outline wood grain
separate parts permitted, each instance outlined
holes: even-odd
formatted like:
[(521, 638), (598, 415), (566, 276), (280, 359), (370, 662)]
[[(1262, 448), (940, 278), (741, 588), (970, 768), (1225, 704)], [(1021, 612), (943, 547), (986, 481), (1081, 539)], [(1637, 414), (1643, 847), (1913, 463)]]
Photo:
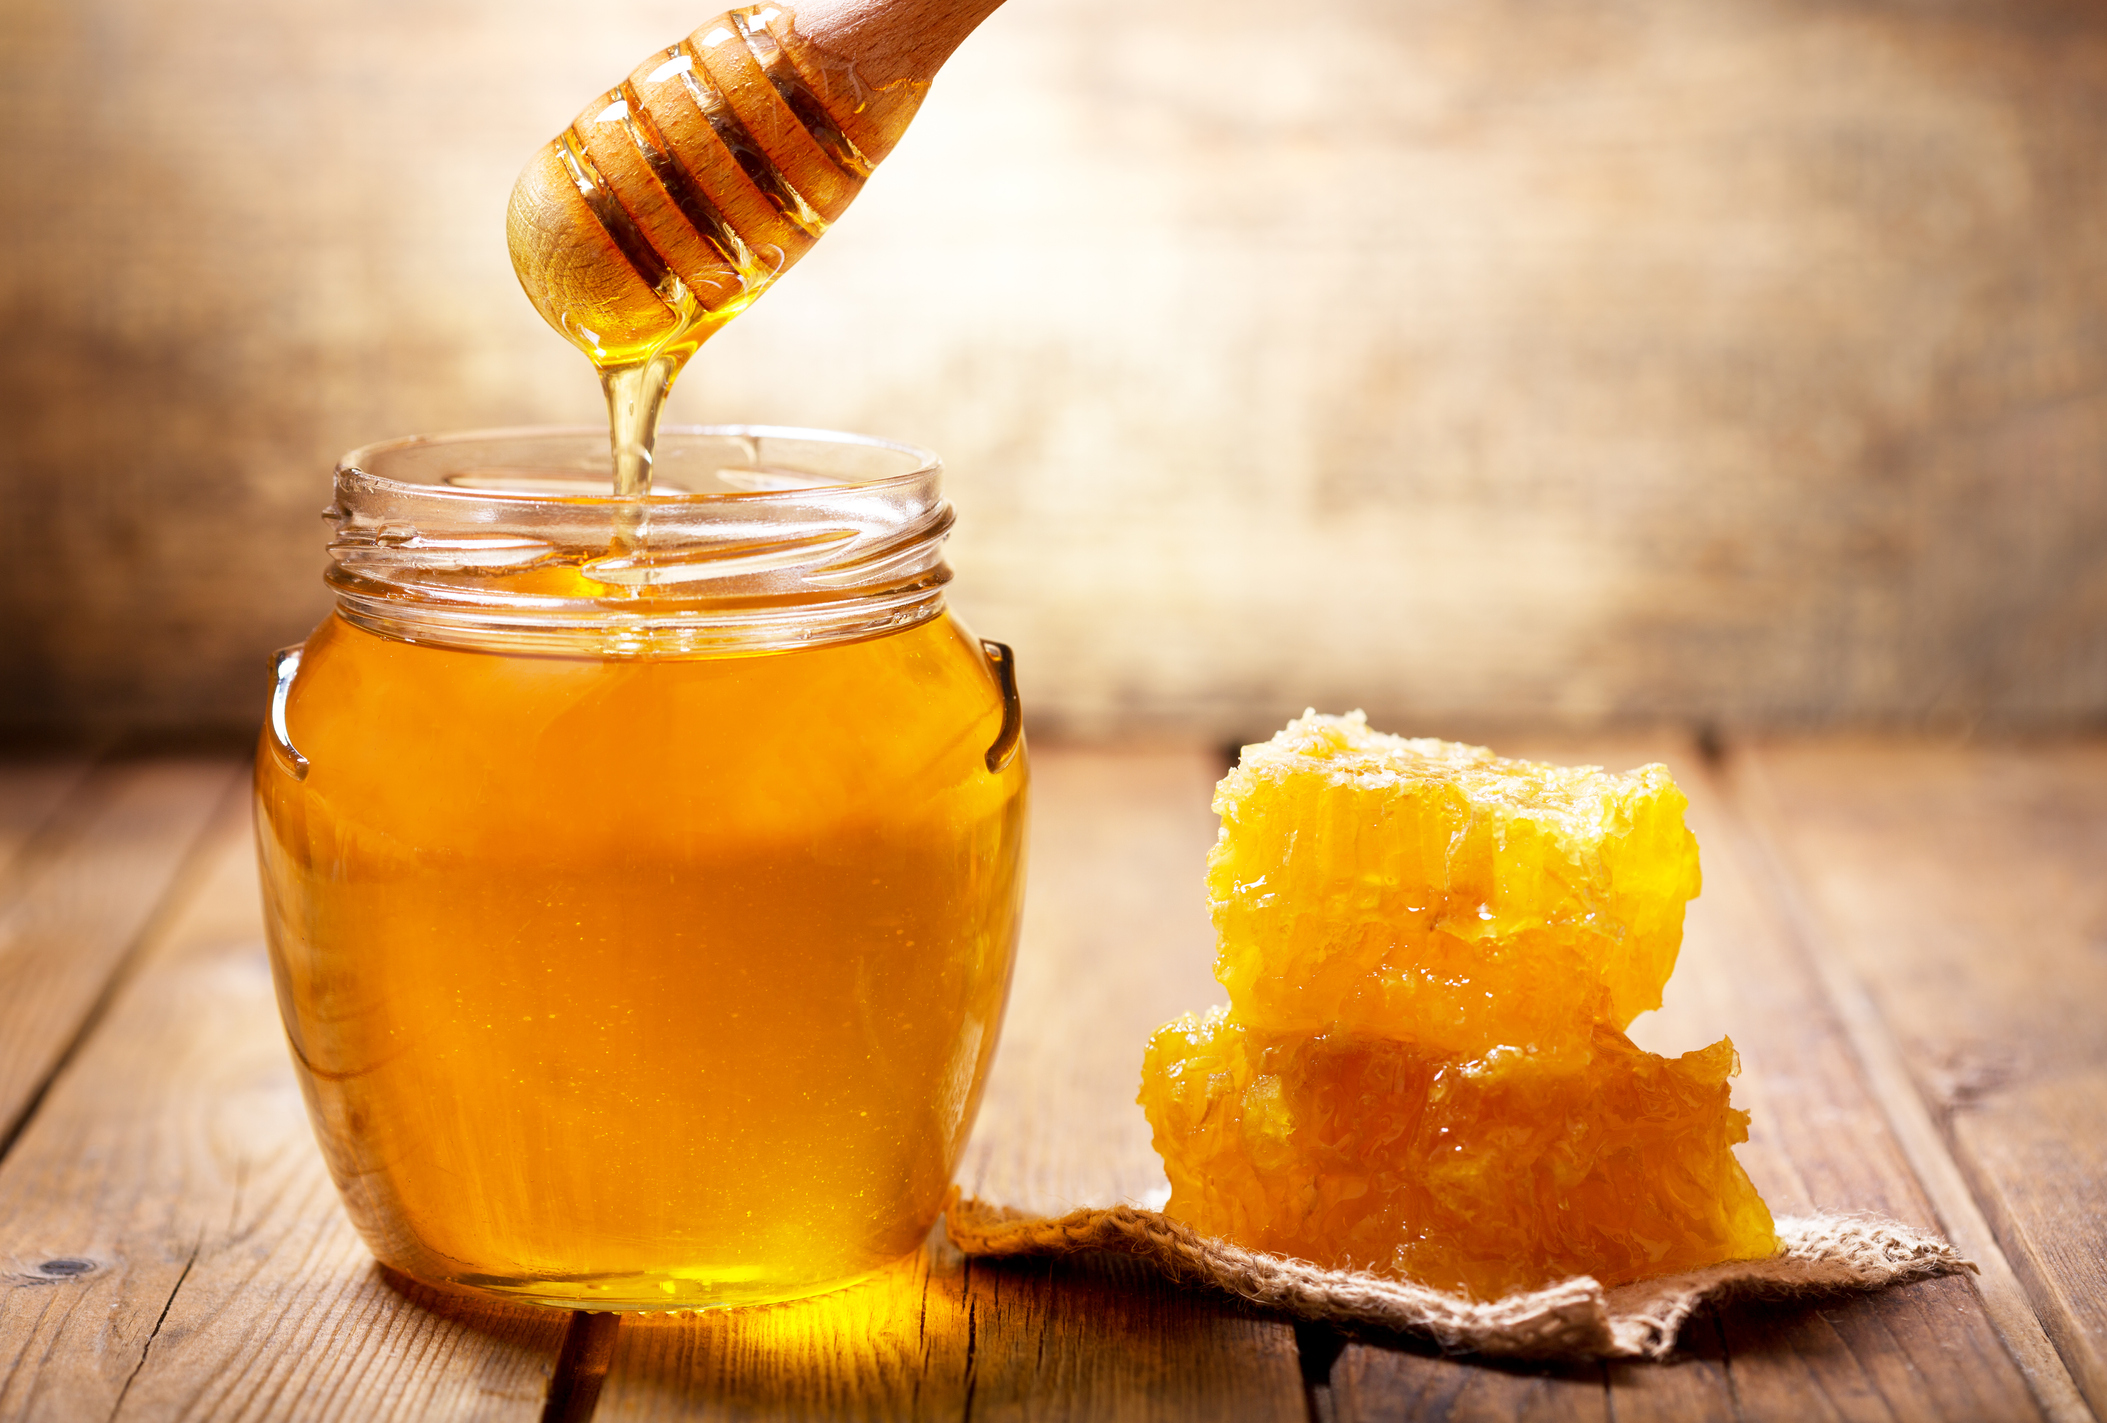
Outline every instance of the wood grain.
[(2098, 1414), (2106, 1411), (2100, 1361), (2106, 1342), (2107, 1246), (2103, 1246), (2102, 1216), (2107, 1201), (2107, 1073), (2092, 1072), (2013, 1089), (1990, 1109), (1956, 1114), (1951, 1123), (1957, 1151), (1973, 1179), (1984, 1182), (1983, 1200), (1990, 1222), (2056, 1347)]
[(968, 1356), (968, 1319), (960, 1306), (957, 1264), (935, 1264), (941, 1252), (932, 1247), (853, 1288), (812, 1301), (734, 1313), (624, 1318), (594, 1418), (600, 1423), (622, 1420), (730, 1417), (796, 1418), (818, 1416), (893, 1418), (963, 1412)]
[[(8, 914), (40, 893), (109, 938), (91, 905), (157, 865), (164, 895), (130, 969), (0, 1165), (0, 1417), (537, 1418), (564, 1334), (562, 1316), (467, 1306), (384, 1280), (344, 1221), (311, 1142), (274, 1016), (244, 809), (230, 799), (205, 835), (195, 828), (241, 770), (201, 760), (99, 768), (25, 812)], [(1707, 873), (1665, 1007), (1633, 1027), (1643, 1046), (1676, 1052), (1730, 1032), (1744, 1059), (1735, 1099), (1756, 1114), (1744, 1164), (1777, 1210), (1864, 1209), (1940, 1225), (1814, 953), (1846, 958), (1894, 1035), (1895, 1053), (2081, 1381), (2099, 1309), (2098, 1197), (2107, 1088), (2083, 1013), (2055, 996), (2091, 994), (2104, 758), (2087, 749), (1766, 747), (1718, 778), (1673, 738), (1500, 749), (1618, 765), (1666, 758), (1690, 794)], [(595, 1416), (603, 1419), (1028, 1417), (1370, 1419), (2026, 1419), (2043, 1413), (1965, 1278), (1793, 1308), (1742, 1305), (1692, 1321), (1679, 1362), (1664, 1367), (1506, 1368), (1438, 1357), (1413, 1340), (1344, 1340), (1165, 1282), (1123, 1256), (968, 1264), (939, 1239), (892, 1271), (822, 1300), (721, 1316), (628, 1319), (616, 1329)], [(1160, 1020), (1217, 998), (1200, 880), (1217, 760), (1198, 751), (1040, 751), (1036, 754), (1032, 891), (1008, 1027), (961, 1180), (973, 1191), (1040, 1207), (1152, 1197), (1162, 1180), (1132, 1095), (1141, 1039)], [(1781, 902), (1778, 865), (1813, 908)], [(2046, 970), (2062, 988), (2025, 991)]]
[(2107, 1001), (2107, 880), (2107, 747), (2095, 742), (2021, 749), (1850, 743), (1758, 746), (1743, 772), (1751, 808), (1792, 874), (1806, 886), (1811, 929), (1879, 1021), (1895, 1056), (1895, 1095), (1922, 1118), (1931, 1149), (1948, 1151), (2068, 1372), (2096, 1412), (2107, 1410), (2107, 1219), (2097, 1205), (2107, 1128), (2107, 1024), (2097, 1005)]
[(831, 56), (855, 65), (859, 79), (877, 89), (903, 83), (928, 83), (965, 38), (998, 7), (1002, 0), (806, 0), (793, 8), (797, 32), (827, 50)]
[(976, 1130), (957, 1178), (968, 1194), (1053, 1215), (1081, 1205), (1160, 1204), (1169, 1190), (1137, 1100), (1143, 1046), (1156, 1026), (1225, 999), (1212, 977), (1213, 941), (1201, 872), (1218, 824), (1208, 806), (1222, 766), (1218, 756), (1192, 749), (1129, 752), (1070, 750), (1037, 755), (1034, 765), (1030, 883), (1009, 1013)]
[(761, 1310), (695, 1318), (625, 1321), (594, 1418), (600, 1423), (682, 1419), (1070, 1418), (1207, 1421), (1229, 1416), (1302, 1423), (1304, 1408), (1291, 1329), (1249, 1316), (1229, 1302), (1180, 1291), (1128, 1258), (1104, 1256), (1001, 1263), (965, 1262), (939, 1241), (880, 1280), (820, 1299)]
[(87, 774), (92, 761), (86, 756), (57, 754), (36, 756), (15, 755), (0, 764), (0, 887), (8, 884), (16, 860), (52, 814)]
[[(0, 1169), (0, 1415), (12, 1420), (141, 1419), (535, 1419), (564, 1327), (562, 1315), (480, 1309), (390, 1287), (344, 1219), (310, 1135), (284, 1046), (263, 948), (247, 805), (236, 803), (216, 821), (194, 892), (156, 936), (91, 1038), (58, 1079)], [(194, 791), (205, 793), (246, 769), (220, 762)]]
[[(1679, 745), (1658, 748), (1692, 798), (1689, 820), (1705, 851), (1705, 895), (1692, 906), (1684, 973), (1712, 1019), (1700, 1036), (1731, 1035), (1742, 1055), (1749, 1105), (1758, 1121), (1745, 1162), (1777, 1211), (1866, 1210), (1936, 1229), (1952, 1229), (1927, 1191), (1876, 1083), (1868, 1079), (1863, 1047), (1832, 997), (1793, 916), (1745, 832), (1737, 788)], [(1718, 1315), (1722, 1351), (1739, 1405), (1775, 1417), (2007, 1418), (2066, 1417), (2064, 1393), (2032, 1376), (2025, 1355), (2015, 1360), (1977, 1281), (1958, 1277), (1788, 1312), (1759, 1306), (1729, 1309)]]
[(1688, 1324), (1681, 1335), (1677, 1357), (1659, 1364), (1616, 1362), (1604, 1367), (1617, 1423), (1745, 1423), (1737, 1405), (1722, 1327), (1714, 1311), (1707, 1310)]
[(13, 874), (0, 883), (0, 1143), (8, 1139), (150, 922), (215, 806), (237, 782), (240, 770), (226, 759), (163, 758), (108, 762), (77, 783), (15, 857)]
[(1374, 1349), (1355, 1345), (1342, 1354), (1330, 1374), (1331, 1402), (1338, 1420), (1408, 1420), (1447, 1423), (1598, 1423), (1624, 1419), (1621, 1398), (1614, 1403), (1600, 1366), (1524, 1366), (1465, 1363), (1428, 1354), (1417, 1348)]

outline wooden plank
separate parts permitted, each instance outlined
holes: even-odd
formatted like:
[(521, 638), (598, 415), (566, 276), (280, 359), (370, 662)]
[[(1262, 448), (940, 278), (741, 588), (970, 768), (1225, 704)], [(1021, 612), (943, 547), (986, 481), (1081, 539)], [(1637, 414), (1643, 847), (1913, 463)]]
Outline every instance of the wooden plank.
[[(1305, 1418), (1305, 1406), (1292, 1326), (1250, 1314), (1223, 1297), (1171, 1287), (1133, 1261), (1115, 1257), (967, 1264), (940, 1242), (894, 1272), (841, 1294), (762, 1311), (623, 1324), (596, 1419), (879, 1417)], [(1035, 752), (1031, 889), (1005, 1034), (960, 1181), (970, 1192), (1035, 1210), (1160, 1196), (1165, 1184), (1135, 1097), (1146, 1034), (1175, 1014), (1217, 1000), (1200, 866), (1215, 829), (1207, 805), (1220, 763), (1205, 752)]]
[(1305, 1417), (1291, 1329), (1248, 1315), (1228, 1301), (1182, 1292), (1131, 1259), (1107, 1255), (1058, 1260), (964, 1262), (941, 1241), (883, 1277), (821, 1299), (741, 1313), (624, 1321), (595, 1423), (654, 1423), (658, 1420), (900, 1418), (1272, 1419), (1300, 1423)]
[(973, 1367), (968, 1382), (968, 1418), (1187, 1420), (1204, 1423), (1225, 1418), (1300, 1423), (1306, 1418), (1294, 1329), (1273, 1318), (1255, 1314), (1222, 1297), (1165, 1283), (1155, 1271), (1128, 1257), (1106, 1254), (1062, 1260), (987, 1262), (973, 1265), (965, 1292)]
[(1594, 1423), (1623, 1418), (1620, 1400), (1614, 1413), (1604, 1370), (1598, 1365), (1534, 1366), (1461, 1362), (1426, 1353), (1419, 1347), (1382, 1348), (1351, 1346), (1340, 1357), (1329, 1376), (1336, 1419), (1409, 1420), (1428, 1423)]
[(1988, 1218), (2060, 1354), (2097, 1412), (2107, 1412), (2101, 1375), (2101, 1352), (2107, 1345), (2107, 1248), (2103, 1248), (2103, 1210), (2107, 1210), (2107, 1072), (2062, 1075), (2045, 1083), (2008, 1090), (1990, 1108), (1954, 1113), (1950, 1123), (1959, 1159), (1979, 1187)]
[(1616, 1423), (1727, 1423), (1744, 1423), (1736, 1401), (1723, 1327), (1714, 1311), (1707, 1309), (1685, 1326), (1676, 1357), (1663, 1363), (1615, 1362), (1604, 1367)]
[[(1506, 753), (1619, 767), (1665, 760), (1692, 799), (1689, 820), (1704, 852), (1705, 893), (1690, 906), (1683, 951), (1660, 1012), (1643, 1016), (1631, 1027), (1634, 1039), (1653, 1052), (1678, 1053), (1728, 1035), (1744, 1063), (1734, 1099), (1755, 1118), (1741, 1159), (1774, 1211), (1869, 1210), (1927, 1226), (1938, 1220), (1859, 1071), (1850, 1043), (1760, 880), (1752, 873), (1731, 813), (1703, 763), (1677, 738), (1501, 747)], [(1945, 1280), (1793, 1310), (1740, 1305), (1691, 1322), (1683, 1342), (1684, 1359), (1669, 1366), (1613, 1365), (1607, 1371), (1609, 1401), (1617, 1419), (2022, 1418), (2039, 1416), (2021, 1375), (1998, 1341), (1968, 1280)], [(1553, 1396), (1576, 1408), (1585, 1389), (1516, 1372), (1488, 1371), (1430, 1416), (1486, 1416), (1544, 1408)], [(1417, 1398), (1427, 1361), (1404, 1357), (1378, 1364), (1374, 1347), (1355, 1343), (1343, 1353), (1333, 1376), (1358, 1381), (1340, 1392), (1340, 1418), (1399, 1417), (1380, 1390), (1358, 1380), (1387, 1378), (1390, 1388)]]
[[(1983, 1258), (1986, 1295), (2010, 1294), (2008, 1341), (2034, 1369), (2045, 1398), (2075, 1386), (2098, 1412), (2107, 1412), (2107, 1219), (2097, 1207), (2107, 1183), (2107, 1061), (2107, 956), (2100, 952), (2107, 905), (2107, 743), (1995, 748), (1854, 743), (1757, 747), (1740, 770), (1748, 804), (1786, 875), (1804, 889), (1804, 912), (1838, 1000), (1860, 1015), (1862, 1050), (1887, 1081), (1890, 1115), (1907, 1122), (1926, 1182), (1949, 1181), (1939, 1206), (1956, 1241)], [(2036, 1313), (2054, 1352), (2033, 1341), (2021, 1313)]]
[(26, 755), (17, 753), (0, 762), (0, 884), (6, 884), (17, 859), (66, 798), (74, 792), (87, 775), (93, 762), (88, 756), (63, 754)]
[(1209, 807), (1223, 764), (1214, 753), (1185, 750), (1040, 752), (1034, 763), (1030, 881), (1021, 947), (1002, 1044), (959, 1180), (969, 1195), (1054, 1215), (1078, 1206), (1130, 1202), (1160, 1207), (1169, 1189), (1137, 1101), (1144, 1044), (1152, 1030), (1180, 1014), (1226, 1000), (1212, 976), (1213, 940), (1202, 875), (1218, 824)]
[[(1678, 743), (1656, 749), (1691, 796), (1690, 823), (1705, 851), (1705, 894), (1692, 908), (1682, 975), (1704, 1006), (1688, 1024), (1700, 1042), (1728, 1033), (1742, 1054), (1747, 1105), (1757, 1116), (1745, 1164), (1779, 1213), (1866, 1210), (1936, 1229), (1945, 1224), (1868, 1071), (1857, 1041), (1809, 954), (1791, 905), (1783, 901), (1725, 779)], [(1718, 1314), (1721, 1347), (1738, 1406), (1747, 1415), (1786, 1418), (2026, 1418), (2040, 1412), (2029, 1378), (2008, 1351), (1976, 1280), (1953, 1278), (1828, 1302), (1818, 1309), (1784, 1312), (1764, 1306), (1733, 1307)], [(1662, 1051), (1695, 1045), (1688, 1041), (1655, 1046)]]
[(629, 1420), (698, 1418), (901, 1417), (963, 1410), (970, 1335), (967, 1313), (960, 1307), (959, 1262), (938, 1263), (942, 1251), (934, 1244), (914, 1257), (848, 1290), (813, 1300), (758, 1310), (691, 1316), (625, 1317), (594, 1418), (599, 1423)]
[[(561, 1314), (475, 1308), (389, 1285), (343, 1217), (313, 1142), (282, 1039), (265, 953), (246, 804), (232, 802), (212, 829), (200, 882), (149, 945), (92, 1036), (67, 1066), (0, 1170), (0, 1416), (16, 1419), (211, 1417), (217, 1419), (537, 1418), (566, 1322)], [(223, 762), (215, 769), (223, 781), (241, 773)]]
[(150, 921), (216, 805), (243, 772), (226, 758), (161, 757), (105, 763), (78, 785), (19, 854), (0, 912), (0, 1145), (9, 1139)]

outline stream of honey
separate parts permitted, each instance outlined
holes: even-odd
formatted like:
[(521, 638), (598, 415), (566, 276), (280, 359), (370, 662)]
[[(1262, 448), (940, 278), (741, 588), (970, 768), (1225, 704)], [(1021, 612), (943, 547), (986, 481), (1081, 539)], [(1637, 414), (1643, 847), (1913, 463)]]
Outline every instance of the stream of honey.
[(907, 81), (876, 89), (801, 35), (787, 6), (764, 4), (732, 9), (640, 64), (623, 83), (599, 96), (527, 166), (512, 192), (507, 238), (520, 284), (548, 322), (589, 357), (601, 376), (610, 414), (616, 495), (629, 498), (649, 492), (652, 441), (662, 402), (687, 361), (708, 338), (750, 305), (815, 243), (856, 197), (875, 165), (903, 134), (928, 85)]
[(353, 1214), (383, 1262), (420, 1278), (585, 1308), (678, 1308), (781, 1300), (835, 1285), (913, 1250), (936, 1213), (963, 1144), (1003, 1008), (1021, 890), (1024, 758), (991, 773), (984, 758), (1002, 723), (1002, 699), (979, 647), (947, 616), (880, 638), (779, 655), (636, 661), (494, 655), (384, 639), (333, 616), (309, 640), (287, 710), (288, 731), (312, 767), (301, 781), (267, 747), (259, 760), (264, 877), (280, 1002), (325, 1153)]

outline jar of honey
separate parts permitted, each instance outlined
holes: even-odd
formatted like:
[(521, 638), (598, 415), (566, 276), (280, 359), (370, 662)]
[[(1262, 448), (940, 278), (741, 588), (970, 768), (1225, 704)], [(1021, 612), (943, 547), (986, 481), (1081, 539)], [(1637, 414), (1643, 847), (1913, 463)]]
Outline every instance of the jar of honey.
[(271, 956), (285, 1027), (318, 1138), (350, 1214), (382, 1263), (430, 1284), (577, 1309), (679, 1309), (785, 1300), (835, 1287), (916, 1249), (934, 1220), (973, 1119), (1007, 995), (1022, 894), (1027, 770), (1008, 650), (974, 639), (944, 607), (941, 545), (952, 519), (928, 451), (848, 434), (754, 428), (668, 428), (648, 498), (611, 498), (604, 428), (494, 432), (392, 442), (353, 452), (336, 470), (331, 615), (301, 647), (284, 651), (257, 767), (258, 829)]

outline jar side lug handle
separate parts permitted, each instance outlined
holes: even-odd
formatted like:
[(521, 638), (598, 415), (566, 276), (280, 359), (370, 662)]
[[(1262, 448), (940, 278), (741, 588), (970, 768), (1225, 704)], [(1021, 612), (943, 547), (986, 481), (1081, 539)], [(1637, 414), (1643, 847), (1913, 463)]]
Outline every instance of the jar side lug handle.
[(999, 774), (1016, 756), (1022, 737), (1021, 703), (1017, 687), (1014, 653), (1008, 645), (983, 638), (980, 644), (996, 677), (1003, 699), (1003, 716), (996, 738), (985, 754), (985, 763), (989, 772)]
[(287, 721), (287, 710), (291, 688), (301, 663), (303, 647), (297, 645), (277, 650), (272, 657), (274, 686), (269, 715), (269, 735), (274, 752), (296, 780), (305, 780), (309, 770), (309, 760), (291, 743)]

